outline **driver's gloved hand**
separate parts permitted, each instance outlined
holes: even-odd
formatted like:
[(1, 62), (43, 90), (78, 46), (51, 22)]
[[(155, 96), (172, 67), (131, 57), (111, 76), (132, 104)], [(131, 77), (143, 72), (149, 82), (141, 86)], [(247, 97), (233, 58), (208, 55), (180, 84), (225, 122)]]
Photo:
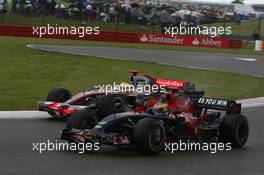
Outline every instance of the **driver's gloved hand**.
[(175, 114), (175, 115), (180, 114), (183, 112), (178, 109), (174, 109), (169, 111)]

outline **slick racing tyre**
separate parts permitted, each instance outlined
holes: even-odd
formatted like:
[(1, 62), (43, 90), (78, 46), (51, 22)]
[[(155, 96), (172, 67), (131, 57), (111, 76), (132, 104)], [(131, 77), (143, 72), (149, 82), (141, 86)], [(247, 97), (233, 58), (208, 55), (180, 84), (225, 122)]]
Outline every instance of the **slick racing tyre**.
[(248, 138), (249, 130), (249, 126), (247, 118), (245, 116), (238, 114), (231, 114), (233, 115), (228, 115), (224, 116), (223, 124), (222, 125), (220, 129), (220, 140), (226, 143), (229, 142), (230, 142), (232, 147), (237, 148), (239, 148), (243, 146), (246, 142)]
[(140, 120), (139, 120), (135, 127), (133, 135), (134, 135), (135, 141), (137, 147), (139, 152), (142, 154), (149, 155), (153, 155), (157, 154), (163, 150), (164, 149), (165, 139), (166, 136), (164, 127), (161, 121), (156, 119), (148, 118), (144, 118)]
[(71, 94), (69, 91), (63, 88), (57, 88), (53, 89), (49, 92), (47, 96), (46, 101), (60, 102), (64, 102), (70, 99), (72, 95)]
[(94, 113), (90, 111), (83, 110), (72, 113), (69, 117), (68, 116), (66, 127), (68, 129), (92, 129), (97, 123), (96, 117)]
[(108, 94), (110, 95), (105, 95), (100, 101), (97, 105), (98, 109), (98, 120), (100, 120), (111, 114), (124, 112), (128, 109), (126, 109), (126, 104), (124, 99), (123, 96), (114, 94)]

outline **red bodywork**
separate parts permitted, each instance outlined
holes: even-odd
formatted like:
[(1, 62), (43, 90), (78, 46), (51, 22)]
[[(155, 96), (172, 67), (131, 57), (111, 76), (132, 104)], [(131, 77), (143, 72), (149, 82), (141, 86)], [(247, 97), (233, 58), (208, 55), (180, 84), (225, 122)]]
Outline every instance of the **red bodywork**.
[(72, 97), (72, 98), (65, 102), (40, 102), (39, 105), (39, 110), (49, 112), (51, 115), (64, 118), (65, 117), (67, 117), (73, 113), (79, 110), (88, 109), (94, 107), (94, 104), (91, 104), (87, 102), (87, 104), (83, 103), (87, 98), (99, 95), (100, 95), (104, 94), (98, 90), (92, 90), (88, 91), (85, 91), (78, 94)]
[[(104, 94), (103, 92), (99, 92), (99, 90), (90, 90), (88, 91), (82, 92), (72, 97), (72, 98), (65, 102), (43, 102), (39, 103), (39, 110), (49, 112), (51, 115), (59, 117), (67, 117), (73, 113), (79, 110), (88, 109), (95, 106), (93, 105), (95, 104), (84, 104), (79, 102), (83, 101), (91, 96), (101, 95), (105, 95)], [(190, 84), (190, 82), (187, 82), (179, 80), (172, 80), (157, 78), (153, 78), (153, 77), (146, 74), (140, 73), (139, 71), (135, 70), (130, 70), (131, 74), (132, 72), (132, 77), (135, 76), (140, 76), (145, 77), (153, 82), (159, 86), (161, 86), (166, 89), (169, 90), (179, 91), (183, 90), (186, 85)], [(148, 102), (150, 104), (145, 104), (141, 106), (136, 106), (135, 111), (138, 112), (142, 112), (146, 110), (149, 106), (154, 106), (159, 97), (158, 95), (155, 99), (151, 98), (150, 98)], [(176, 104), (177, 107), (181, 106), (185, 107), (186, 104), (181, 104), (180, 101), (175, 104), (175, 100), (170, 100), (174, 102), (169, 104), (170, 108), (174, 108)]]

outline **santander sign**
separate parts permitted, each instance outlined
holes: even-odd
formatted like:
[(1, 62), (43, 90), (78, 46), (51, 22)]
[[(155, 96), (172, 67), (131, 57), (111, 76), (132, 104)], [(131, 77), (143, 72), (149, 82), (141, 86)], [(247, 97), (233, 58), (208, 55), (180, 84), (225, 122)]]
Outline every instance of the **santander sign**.
[(173, 37), (166, 35), (160, 35), (148, 34), (144, 34), (140, 37), (140, 41), (143, 42), (149, 43), (166, 44), (171, 44), (182, 45), (184, 41), (184, 39), (182, 38), (176, 37), (178, 36)]
[[(242, 41), (233, 39), (216, 37), (204, 36), (179, 35), (175, 36), (160, 34), (139, 34), (138, 37), (138, 42), (148, 44), (155, 44), (168, 45), (187, 46), (203, 47), (214, 48), (241, 48), (242, 44)], [(235, 41), (236, 45), (232, 45)]]
[(167, 88), (172, 89), (183, 90), (184, 86), (186, 83), (186, 82), (180, 80), (176, 80), (160, 79), (156, 79), (156, 82), (160, 87), (161, 85), (166, 87)]

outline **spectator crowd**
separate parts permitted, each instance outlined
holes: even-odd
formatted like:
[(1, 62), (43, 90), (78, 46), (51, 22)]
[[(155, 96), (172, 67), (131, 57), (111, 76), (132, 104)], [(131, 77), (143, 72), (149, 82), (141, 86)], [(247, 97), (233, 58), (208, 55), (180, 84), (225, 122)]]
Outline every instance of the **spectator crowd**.
[(65, 19), (78, 19), (84, 21), (90, 21), (97, 20), (105, 22), (116, 22), (128, 24), (133, 23), (148, 25), (158, 25), (165, 26), (169, 25), (178, 26), (181, 24), (189, 24), (193, 26), (196, 26), (200, 24), (217, 22), (225, 20), (229, 20), (240, 21), (244, 16), (234, 13), (234, 6), (217, 5), (211, 6), (206, 6), (201, 4), (179, 3), (172, 1), (174, 4), (162, 3), (158, 1), (146, 0), (144, 2), (135, 0), (129, 0), (125, 1), (119, 0), (0, 0), (0, 14), (20, 14), (30, 16), (52, 16)]
[(89, 0), (74, 0), (67, 2), (68, 1), (50, 0), (0, 0), (0, 14), (13, 14), (17, 13), (30, 16), (41, 16), (43, 15), (48, 16), (52, 16), (65, 19), (69, 18), (76, 19), (85, 18), (90, 21), (95, 19), (99, 19), (105, 22), (114, 22), (117, 17), (122, 17), (125, 23), (130, 23), (131, 13), (138, 10), (142, 7), (142, 4), (136, 3), (123, 3), (116, 0), (95, 0), (97, 1)]

